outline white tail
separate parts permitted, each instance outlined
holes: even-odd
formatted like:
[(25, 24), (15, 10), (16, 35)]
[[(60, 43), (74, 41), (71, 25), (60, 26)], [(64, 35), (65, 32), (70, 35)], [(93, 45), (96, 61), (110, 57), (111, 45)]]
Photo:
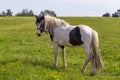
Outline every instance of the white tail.
[(99, 45), (98, 35), (96, 31), (93, 30), (92, 33), (92, 43), (93, 55), (96, 69), (101, 69), (103, 65), (102, 62), (100, 54)]

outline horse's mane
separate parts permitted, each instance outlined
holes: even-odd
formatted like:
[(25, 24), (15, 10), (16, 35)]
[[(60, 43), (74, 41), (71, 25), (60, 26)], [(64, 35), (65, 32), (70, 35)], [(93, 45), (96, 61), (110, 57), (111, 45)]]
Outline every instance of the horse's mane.
[(45, 26), (46, 29), (48, 30), (52, 30), (56, 28), (57, 27), (64, 26), (65, 27), (69, 27), (70, 26), (69, 23), (68, 23), (65, 21), (61, 19), (58, 19), (54, 17), (50, 16), (44, 16)]

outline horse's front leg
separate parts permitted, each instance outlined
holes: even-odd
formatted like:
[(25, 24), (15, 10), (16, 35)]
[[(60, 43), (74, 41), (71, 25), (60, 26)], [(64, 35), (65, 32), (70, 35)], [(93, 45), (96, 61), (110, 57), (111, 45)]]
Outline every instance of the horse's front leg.
[(58, 66), (58, 44), (54, 42), (53, 41), (54, 51), (54, 66)]
[(67, 65), (66, 66), (65, 54), (65, 50), (64, 46), (60, 46), (61, 48), (62, 56), (62, 60), (63, 62), (62, 66), (64, 69)]

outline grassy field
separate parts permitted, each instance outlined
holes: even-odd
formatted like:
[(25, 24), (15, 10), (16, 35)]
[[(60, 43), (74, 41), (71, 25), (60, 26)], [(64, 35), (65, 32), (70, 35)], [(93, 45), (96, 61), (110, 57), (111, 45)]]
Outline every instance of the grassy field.
[(59, 49), (59, 66), (57, 67), (53, 67), (53, 59), (54, 61), (53, 52), (53, 47), (50, 39), (49, 36), (44, 33), (43, 33), (41, 37), (37, 37), (36, 35), (36, 31), (35, 18), (33, 17), (0, 17), (0, 80), (120, 80), (120, 18), (111, 18), (91, 17), (60, 17), (73, 25), (84, 24), (91, 26), (92, 28), (98, 32), (99, 36), (100, 46), (100, 50), (102, 58), (104, 63), (104, 67), (102, 71), (97, 73), (94, 77), (89, 75), (90, 67), (90, 63), (88, 66), (86, 73), (82, 74), (80, 71), (84, 63), (85, 54), (84, 53), (82, 49), (78, 47), (72, 48), (74, 47), (67, 47), (66, 50), (66, 58), (68, 67), (65, 69), (61, 68), (62, 62), (61, 55)]

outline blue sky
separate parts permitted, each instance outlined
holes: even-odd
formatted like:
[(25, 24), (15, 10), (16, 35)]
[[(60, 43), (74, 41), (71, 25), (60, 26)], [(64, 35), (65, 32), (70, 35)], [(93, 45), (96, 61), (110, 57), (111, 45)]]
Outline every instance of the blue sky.
[(40, 11), (47, 9), (50, 10), (55, 11), (58, 16), (101, 16), (103, 13), (108, 12), (113, 13), (118, 9), (120, 8), (120, 0), (0, 0), (0, 12), (5, 11), (7, 9), (11, 9), (14, 14), (18, 12), (20, 12), (24, 9), (33, 10), (36, 15), (40, 13)]

